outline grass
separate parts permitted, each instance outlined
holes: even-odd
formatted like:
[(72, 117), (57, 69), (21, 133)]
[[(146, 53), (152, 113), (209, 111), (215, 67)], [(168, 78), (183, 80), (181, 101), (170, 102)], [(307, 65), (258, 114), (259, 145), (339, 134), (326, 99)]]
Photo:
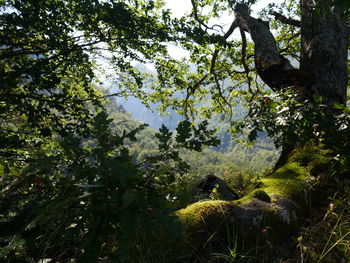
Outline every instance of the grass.
[(300, 238), (300, 263), (334, 263), (332, 262), (340, 263), (346, 263), (350, 262), (350, 193), (346, 192), (340, 197), (335, 198), (329, 202), (329, 206), (325, 209), (313, 212), (313, 218), (315, 219), (310, 222), (310, 226), (305, 229)]

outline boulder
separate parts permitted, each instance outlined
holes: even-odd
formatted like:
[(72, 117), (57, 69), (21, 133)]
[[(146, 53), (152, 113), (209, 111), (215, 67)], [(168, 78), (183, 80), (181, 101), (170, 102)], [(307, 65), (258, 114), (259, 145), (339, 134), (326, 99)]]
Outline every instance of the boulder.
[(213, 175), (209, 175), (199, 182), (195, 191), (194, 194), (197, 199), (211, 199), (214, 195), (218, 198), (216, 199), (227, 201), (231, 201), (239, 199), (239, 197), (225, 182), (225, 181), (218, 177)]

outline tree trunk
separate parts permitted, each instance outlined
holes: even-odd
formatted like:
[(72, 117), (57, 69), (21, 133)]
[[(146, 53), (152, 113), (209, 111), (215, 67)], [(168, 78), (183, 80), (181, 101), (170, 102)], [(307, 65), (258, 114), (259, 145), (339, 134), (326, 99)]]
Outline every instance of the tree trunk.
[(315, 6), (315, 0), (302, 0), (301, 3), (301, 56), (300, 69), (311, 74), (316, 81), (312, 87), (313, 94), (322, 96), (324, 103), (331, 107), (335, 103), (346, 104), (346, 95), (348, 79), (347, 64), (348, 40), (349, 35), (345, 17), (337, 7), (333, 7), (328, 10)]

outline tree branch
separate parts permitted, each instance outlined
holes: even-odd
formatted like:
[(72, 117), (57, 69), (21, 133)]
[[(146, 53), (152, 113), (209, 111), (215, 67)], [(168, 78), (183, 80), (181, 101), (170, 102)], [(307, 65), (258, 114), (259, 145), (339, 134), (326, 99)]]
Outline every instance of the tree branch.
[(196, 4), (195, 0), (191, 0), (191, 2), (193, 9), (193, 15), (195, 20), (201, 25), (207, 29), (209, 29), (209, 25), (208, 27), (199, 17), (198, 12), (198, 8)]
[(193, 86), (189, 86), (187, 89), (186, 93), (186, 97), (184, 101), (185, 117), (188, 118), (188, 112), (187, 114), (188, 108), (188, 103), (190, 96), (194, 94), (196, 90), (200, 85), (209, 75), (210, 74), (205, 74), (204, 76), (195, 83), (194, 84)]
[(246, 54), (247, 42), (244, 30), (240, 28), (240, 32), (242, 39), (242, 50), (241, 48), (242, 55), (241, 62), (243, 66), (248, 83), (248, 87), (249, 91), (253, 94), (251, 87), (251, 79), (249, 74), (250, 70), (246, 62)]
[[(208, 76), (215, 73), (215, 67), (217, 59), (219, 53), (219, 49), (215, 47), (212, 57), (209, 72), (210, 73), (206, 74), (200, 79), (192, 86), (187, 89), (187, 92), (185, 100), (185, 107), (187, 113), (188, 102), (190, 96), (194, 94), (195, 90), (199, 87), (202, 82), (205, 81)], [(224, 34), (223, 39), (226, 40), (230, 37), (233, 32), (238, 26), (238, 24), (234, 20), (226, 33)], [(194, 10), (195, 19), (197, 17), (198, 18), (197, 12), (197, 8), (194, 0), (191, 0)], [(208, 26), (204, 24), (201, 25), (206, 26), (204, 27), (208, 28)], [(201, 24), (201, 21), (196, 19), (200, 24)], [(186, 113), (185, 113), (186, 116), (188, 114)]]
[(238, 26), (238, 24), (236, 20), (234, 20), (231, 25), (228, 31), (225, 33), (224, 38), (226, 41), (227, 39), (233, 32)]
[[(219, 80), (217, 74), (214, 73), (214, 79), (219, 95), (226, 105), (230, 108), (229, 119), (230, 121), (232, 117), (232, 105), (228, 102), (221, 89), (221, 84), (220, 86)], [(220, 106), (223, 111), (226, 112), (227, 112), (226, 108), (224, 107), (220, 101), (219, 102)]]
[(255, 59), (255, 65), (260, 78), (269, 86), (274, 90), (279, 90), (296, 85), (294, 81), (300, 77), (299, 70), (293, 68), (289, 60), (280, 55), (276, 41), (269, 28), (264, 21), (250, 17), (248, 6), (244, 4), (236, 4), (234, 11), (236, 16), (236, 20), (241, 30), (249, 32), (254, 43)]
[(275, 11), (271, 11), (270, 14), (274, 16), (275, 20), (277, 20), (284, 24), (286, 24), (297, 27), (301, 27), (301, 21), (285, 17), (285, 16)]
[[(224, 34), (223, 39), (226, 41), (231, 35), (238, 26), (239, 25), (235, 22), (237, 21), (233, 21), (228, 31)], [(214, 52), (212, 57), (210, 71), (209, 73), (211, 74), (213, 73), (215, 68), (216, 60), (218, 56), (219, 51), (217, 47)]]

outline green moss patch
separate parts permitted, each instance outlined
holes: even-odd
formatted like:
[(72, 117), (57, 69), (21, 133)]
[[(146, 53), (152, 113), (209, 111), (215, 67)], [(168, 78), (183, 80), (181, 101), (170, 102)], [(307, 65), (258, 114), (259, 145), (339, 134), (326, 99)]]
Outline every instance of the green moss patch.
[(289, 161), (298, 163), (302, 166), (306, 167), (313, 175), (317, 175), (317, 173), (327, 170), (332, 159), (332, 152), (324, 147), (321, 143), (317, 145), (313, 143), (310, 143), (302, 147), (295, 149), (291, 154)]
[[(297, 201), (304, 198), (304, 194), (303, 189), (305, 184), (305, 180), (309, 173), (308, 168), (295, 161), (293, 162), (289, 162), (268, 176), (260, 180), (256, 188), (251, 193), (240, 199), (232, 202), (216, 200), (218, 201), (204, 201), (195, 203), (190, 205), (186, 208), (179, 210), (176, 214), (181, 219), (179, 220), (190, 226), (208, 224), (212, 222), (216, 225), (225, 215), (229, 215), (229, 210), (232, 205), (240, 205), (248, 203), (254, 198), (267, 202), (271, 201), (275, 201), (275, 197), (282, 197)], [(261, 199), (261, 193), (265, 194)]]
[(198, 202), (176, 212), (180, 222), (182, 223), (190, 237), (190, 243), (197, 244), (201, 246), (207, 246), (209, 239), (215, 245), (227, 243), (227, 233), (234, 233), (238, 236), (239, 248), (246, 254), (246, 247), (250, 248), (257, 245), (258, 240), (262, 248), (260, 253), (271, 253), (271, 256), (280, 252), (271, 250), (265, 246), (268, 244), (273, 244), (277, 245), (294, 233), (298, 223), (303, 217), (307, 211), (307, 202), (305, 192), (310, 175), (314, 177), (314, 171), (319, 170), (324, 171), (329, 165), (331, 160), (331, 156), (330, 152), (314, 145), (301, 147), (293, 151), (284, 165), (267, 176), (259, 180), (254, 190), (239, 200), (231, 201), (222, 201), (222, 200)]
[(286, 164), (274, 172), (270, 175), (264, 178), (259, 181), (256, 187), (251, 193), (235, 202), (237, 204), (245, 204), (250, 202), (253, 198), (257, 198), (268, 203), (269, 199), (263, 199), (259, 198), (261, 192), (263, 191), (269, 197), (270, 197), (270, 201), (275, 201), (275, 196), (278, 196), (290, 199), (295, 201), (300, 200), (303, 196), (303, 190), (308, 173), (307, 169), (296, 162), (291, 162)]
[(232, 202), (216, 200), (214, 201), (203, 201), (192, 204), (187, 207), (176, 212), (176, 215), (179, 217), (180, 221), (193, 230), (193, 228), (200, 228), (204, 226), (207, 228), (215, 228), (219, 224), (224, 221), (225, 217), (227, 217), (230, 213), (230, 207), (233, 205)]
[(291, 199), (295, 199), (296, 195), (302, 194), (305, 182), (308, 172), (304, 167), (302, 167), (297, 163), (288, 163), (284, 166), (279, 169), (269, 176), (261, 180), (260, 189), (265, 191), (268, 195), (273, 196), (275, 195)]

